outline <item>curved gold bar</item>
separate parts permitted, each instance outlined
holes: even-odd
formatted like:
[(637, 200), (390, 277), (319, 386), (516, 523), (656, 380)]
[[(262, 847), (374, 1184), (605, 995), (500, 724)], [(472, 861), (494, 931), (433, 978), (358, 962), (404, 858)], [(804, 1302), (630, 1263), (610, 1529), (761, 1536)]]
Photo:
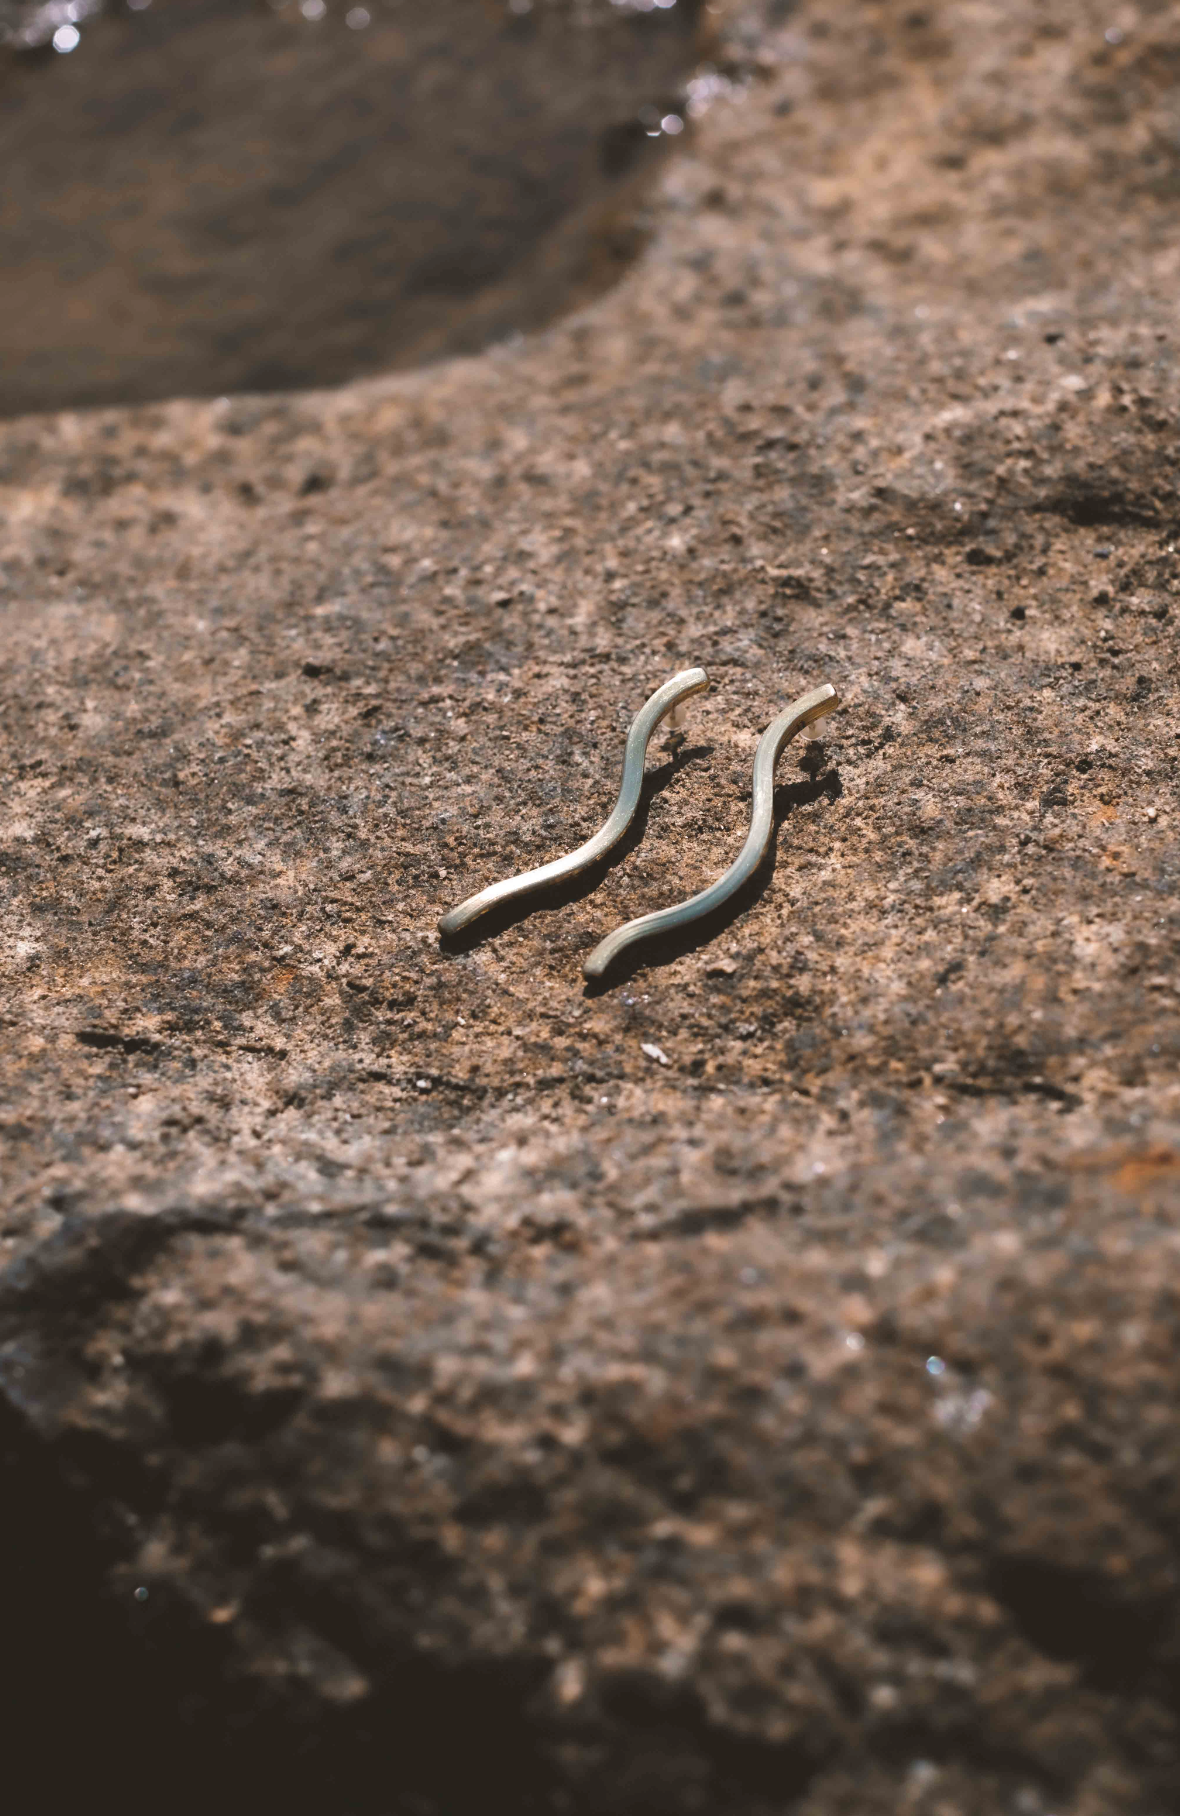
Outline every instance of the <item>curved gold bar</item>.
[(832, 685), (824, 685), (794, 701), (765, 731), (754, 755), (752, 816), (749, 834), (737, 859), (717, 882), (680, 904), (639, 917), (611, 933), (594, 949), (584, 966), (584, 976), (591, 981), (600, 978), (624, 949), (653, 935), (675, 931), (715, 910), (749, 880), (760, 866), (773, 835), (773, 799), (775, 766), (783, 748), (801, 729), (839, 706), (839, 697)]
[(469, 898), (439, 919), (438, 929), (445, 937), (458, 933), (491, 908), (589, 868), (612, 848), (629, 826), (640, 801), (648, 742), (663, 719), (680, 703), (708, 687), (708, 676), (702, 668), (691, 668), (672, 677), (651, 696), (634, 719), (627, 736), (620, 789), (613, 812), (597, 834), (573, 852), (546, 865), (492, 885)]

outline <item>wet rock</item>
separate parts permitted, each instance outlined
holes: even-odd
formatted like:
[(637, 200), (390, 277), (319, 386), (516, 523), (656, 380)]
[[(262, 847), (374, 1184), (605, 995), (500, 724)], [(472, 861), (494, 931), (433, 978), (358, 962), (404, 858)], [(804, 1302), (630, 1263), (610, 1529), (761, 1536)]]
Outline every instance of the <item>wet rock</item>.
[[(644, 243), (640, 207), (670, 139), (659, 127), (706, 36), (697, 27), (697, 0), (642, 11), (594, 0), (412, 6), (393, 0), (351, 6), (312, 0), (145, 0), (105, 6), (99, 0), (0, 5), (0, 160), (19, 174), (0, 199), (6, 255), (0, 277), (0, 413), (328, 383), (457, 351), (471, 351), (535, 327), (613, 284)], [(314, 466), (301, 483), (313, 492), (327, 477)]]

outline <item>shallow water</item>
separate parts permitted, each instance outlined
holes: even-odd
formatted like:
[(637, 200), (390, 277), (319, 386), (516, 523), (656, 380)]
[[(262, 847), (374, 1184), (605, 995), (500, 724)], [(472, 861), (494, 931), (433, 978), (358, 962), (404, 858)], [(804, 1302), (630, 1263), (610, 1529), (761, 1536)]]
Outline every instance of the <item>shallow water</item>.
[(683, 86), (700, 46), (694, 1), (619, 7), (604, 0), (449, 0), (428, 7), (392, 0), (249, 4), (249, 0), (139, 0), (100, 10), (97, 0), (0, 1), (0, 361), (0, 413), (326, 383), (468, 349), (541, 324), (613, 283), (643, 242), (634, 214), (644, 186), (681, 125)]

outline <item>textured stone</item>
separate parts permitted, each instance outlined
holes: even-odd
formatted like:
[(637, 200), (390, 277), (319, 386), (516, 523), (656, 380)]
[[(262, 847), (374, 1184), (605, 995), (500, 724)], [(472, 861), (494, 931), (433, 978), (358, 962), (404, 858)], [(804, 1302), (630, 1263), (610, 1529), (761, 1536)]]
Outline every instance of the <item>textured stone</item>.
[[(1164, 1816), (1180, 1798), (1177, 1410), (1180, 1157), (1176, 742), (1178, 13), (996, 1), (912, 7), (833, 4), (729, 18), (715, 101), (662, 181), (650, 250), (611, 295), (525, 344), (336, 392), (24, 418), (0, 429), (8, 760), (3, 799), (6, 1244), (0, 1310), (10, 1588), (29, 1716), (66, 1697), (76, 1744), (37, 1763), (59, 1804), (89, 1775), (119, 1773), (130, 1807), (257, 1808), (454, 1815), (485, 1809), (708, 1816)], [(675, 755), (654, 748), (646, 805), (617, 862), (462, 950), (440, 950), (435, 918), (476, 887), (576, 844), (610, 807), (626, 722), (668, 672), (699, 661), (713, 676)], [(743, 837), (756, 736), (785, 699), (830, 679), (846, 703), (781, 769), (778, 855), (725, 920), (588, 993), (581, 959), (618, 920), (688, 894), (725, 868)]]

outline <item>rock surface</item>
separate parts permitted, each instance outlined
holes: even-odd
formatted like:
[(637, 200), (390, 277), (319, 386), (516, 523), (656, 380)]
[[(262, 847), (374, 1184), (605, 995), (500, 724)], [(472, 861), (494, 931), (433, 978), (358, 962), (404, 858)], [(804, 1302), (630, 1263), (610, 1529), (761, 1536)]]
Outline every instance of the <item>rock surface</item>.
[[(3, 795), (5, 1256), (0, 1302), (6, 1590), (23, 1669), (13, 1746), (46, 1709), (69, 1711), (61, 1748), (27, 1747), (47, 1809), (72, 1807), (80, 1783), (118, 1782), (127, 1808), (254, 1809), (460, 1816), (495, 1807), (630, 1816), (1163, 1816), (1180, 1802), (1180, 1152), (1176, 666), (1180, 9), (956, 0), (928, 6), (832, 3), (729, 16), (710, 107), (662, 182), (650, 252), (610, 296), (523, 345), (338, 392), (23, 418), (0, 429), (6, 760)], [(612, 804), (625, 724), (667, 673), (700, 661), (713, 678), (672, 755), (655, 750), (639, 829), (607, 872), (459, 951), (439, 950), (434, 921), (471, 889), (578, 843)], [(829, 679), (846, 704), (782, 764), (777, 858), (724, 923), (587, 993), (580, 961), (617, 921), (688, 894), (725, 868), (743, 836), (756, 735), (787, 698)]]

